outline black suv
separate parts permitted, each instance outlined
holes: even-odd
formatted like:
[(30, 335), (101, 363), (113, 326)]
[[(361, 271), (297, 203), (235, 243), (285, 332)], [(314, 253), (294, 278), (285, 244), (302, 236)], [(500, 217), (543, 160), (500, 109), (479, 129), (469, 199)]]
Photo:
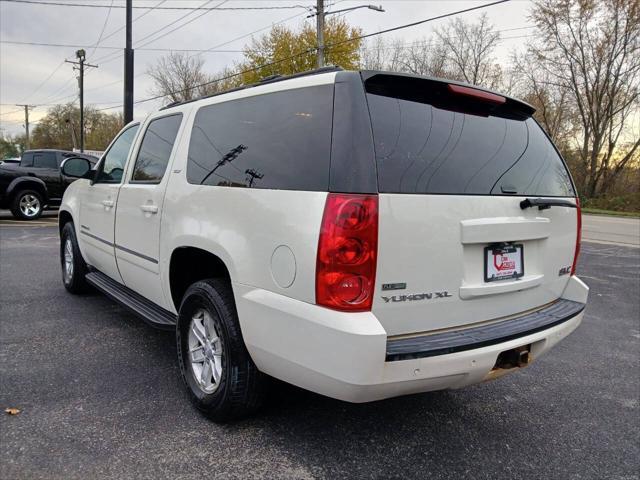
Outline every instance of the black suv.
[(30, 220), (38, 218), (46, 206), (58, 206), (68, 185), (76, 179), (62, 174), (60, 165), (69, 158), (86, 158), (93, 166), (97, 162), (97, 158), (90, 155), (61, 150), (45, 149), (47, 150), (29, 150), (24, 152), (19, 164), (0, 164), (0, 208), (9, 208), (15, 218)]

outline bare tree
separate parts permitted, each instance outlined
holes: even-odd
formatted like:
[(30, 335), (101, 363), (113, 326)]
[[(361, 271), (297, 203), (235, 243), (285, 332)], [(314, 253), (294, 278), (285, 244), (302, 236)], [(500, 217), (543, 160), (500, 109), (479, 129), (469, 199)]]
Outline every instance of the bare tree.
[[(581, 164), (586, 179), (585, 194), (591, 198), (608, 191), (625, 167), (637, 158), (640, 138), (636, 137), (629, 140), (629, 125), (639, 113), (640, 77), (640, 0), (601, 0), (597, 2), (581, 0), (538, 0), (531, 15), (542, 35), (541, 41), (530, 47), (530, 53), (535, 56), (544, 76), (549, 76), (548, 85), (569, 93), (571, 102), (577, 110), (580, 129), (578, 150)], [(617, 147), (625, 143), (624, 153)]]
[(199, 96), (203, 93), (198, 85), (206, 83), (208, 79), (202, 68), (204, 62), (200, 57), (192, 56), (182, 52), (172, 52), (168, 55), (163, 57), (153, 66), (148, 69), (148, 73), (155, 83), (153, 94), (166, 96), (169, 101), (172, 102), (190, 100)]
[(369, 70), (379, 70), (402, 71), (403, 45), (401, 39), (395, 39), (388, 41), (379, 36), (362, 43), (360, 51), (360, 64), (362, 69)]
[(535, 117), (556, 145), (563, 147), (568, 147), (577, 133), (577, 119), (575, 106), (568, 90), (554, 83), (552, 78), (540, 63), (540, 59), (529, 51), (521, 55), (515, 54), (512, 59), (512, 68), (509, 77), (516, 84), (513, 88), (515, 94), (522, 98), (536, 108)]
[(405, 43), (399, 38), (387, 42), (381, 37), (377, 37), (368, 43), (364, 44), (360, 51), (361, 65), (362, 69), (398, 71), (437, 77), (447, 77), (445, 46), (441, 43), (434, 39), (425, 38), (411, 43)]
[(436, 35), (442, 44), (450, 76), (474, 85), (478, 85), (490, 88), (497, 88), (501, 81), (501, 68), (495, 61), (493, 54), (500, 37), (499, 33), (495, 31), (486, 14), (482, 14), (478, 23), (468, 23), (461, 19), (452, 20), (444, 27), (436, 30)]

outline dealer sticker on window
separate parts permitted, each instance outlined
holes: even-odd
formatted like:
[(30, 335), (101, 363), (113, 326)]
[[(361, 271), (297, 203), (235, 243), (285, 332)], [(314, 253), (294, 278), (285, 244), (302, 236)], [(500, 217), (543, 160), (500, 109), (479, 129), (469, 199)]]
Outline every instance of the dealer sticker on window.
[(512, 279), (516, 279), (524, 275), (523, 245), (519, 244), (507, 244), (498, 246), (490, 246), (485, 248), (485, 266), (484, 270), (486, 282)]

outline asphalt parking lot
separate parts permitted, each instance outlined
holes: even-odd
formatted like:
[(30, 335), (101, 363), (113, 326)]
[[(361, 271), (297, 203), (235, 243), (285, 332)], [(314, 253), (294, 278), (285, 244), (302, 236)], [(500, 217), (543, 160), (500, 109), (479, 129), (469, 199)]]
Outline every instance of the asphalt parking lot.
[(173, 334), (148, 328), (139, 319), (98, 293), (76, 297), (67, 294), (60, 282), (57, 231), (52, 220), (42, 220), (43, 225), (3, 224), (0, 228), (0, 407), (18, 407), (20, 415), (0, 414), (0, 479), (180, 478), (430, 478), (633, 479), (640, 473), (640, 298), (640, 249), (584, 242), (579, 273), (592, 289), (583, 325), (555, 349), (526, 369), (497, 381), (455, 391), (437, 392), (354, 406), (279, 384), (261, 415), (232, 425), (219, 426), (206, 420), (190, 406), (179, 377)]

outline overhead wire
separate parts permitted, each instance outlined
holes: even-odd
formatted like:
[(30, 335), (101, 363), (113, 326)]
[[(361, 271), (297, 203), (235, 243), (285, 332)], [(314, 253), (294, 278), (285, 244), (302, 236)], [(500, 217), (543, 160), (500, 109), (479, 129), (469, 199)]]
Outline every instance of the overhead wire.
[[(493, 2), (439, 15), (407, 24), (405, 24), (362, 35), (325, 45), (325, 48), (328, 49), (348, 43), (367, 38), (419, 25), (441, 19), (505, 3), (511, 0), (498, 0)], [(285, 62), (306, 54), (316, 51), (316, 48), (309, 48), (290, 56), (235, 73), (200, 84), (183, 89), (142, 99), (134, 102), (134, 104), (140, 104), (166, 97), (172, 95), (188, 92), (197, 88), (221, 82), (244, 74), (253, 72), (264, 68)], [(122, 104), (117, 106), (104, 108), (98, 110), (105, 110), (122, 107)]]
[[(214, 10), (239, 11), (248, 10), (248, 11), (257, 10), (279, 10), (307, 8), (307, 6), (298, 4), (299, 5), (285, 5), (277, 6), (273, 5), (267, 6), (226, 7), (201, 7), (174, 6), (160, 7), (159, 10), (176, 11), (181, 10), (200, 11), (205, 10), (209, 11)], [(52, 6), (75, 7), (98, 8), (110, 8), (110, 5), (102, 4), (65, 3), (59, 2), (51, 2), (39, 0), (0, 0), (0, 2), (23, 4), (46, 5)], [(124, 5), (116, 5), (112, 8), (123, 9), (127, 7)], [(138, 6), (132, 6), (133, 9), (145, 9), (150, 7)]]
[(106, 27), (108, 23), (113, 6), (114, 0), (111, 0), (111, 4), (109, 10), (108, 8), (107, 14), (100, 33), (98, 39), (93, 47), (93, 51), (92, 52), (88, 57), (88, 58), (92, 57), (96, 50), (97, 46), (99, 46), (102, 40)]

